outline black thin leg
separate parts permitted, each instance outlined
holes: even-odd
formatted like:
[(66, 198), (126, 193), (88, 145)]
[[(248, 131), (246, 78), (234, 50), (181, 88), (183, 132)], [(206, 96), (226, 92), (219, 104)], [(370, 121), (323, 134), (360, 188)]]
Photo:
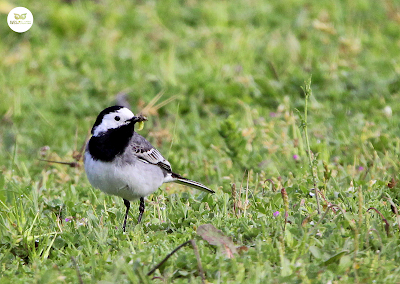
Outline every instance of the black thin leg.
[(138, 223), (140, 223), (142, 218), (142, 216), (144, 212), (145, 208), (145, 204), (144, 199), (142, 196), (140, 199), (139, 212)]
[(123, 199), (124, 201), (124, 203), (126, 207), (126, 211), (124, 220), (123, 225), (123, 232), (125, 232), (126, 224), (129, 211), (130, 207), (130, 201), (129, 201), (125, 199)]

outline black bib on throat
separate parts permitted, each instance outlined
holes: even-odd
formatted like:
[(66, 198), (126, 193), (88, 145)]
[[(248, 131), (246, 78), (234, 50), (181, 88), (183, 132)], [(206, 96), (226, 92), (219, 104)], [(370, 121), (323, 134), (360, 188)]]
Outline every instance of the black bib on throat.
[(123, 153), (128, 145), (134, 131), (134, 123), (130, 123), (115, 129), (110, 129), (106, 132), (103, 133), (98, 136), (92, 136), (88, 144), (88, 149), (94, 160), (98, 160), (106, 162), (110, 162), (114, 160), (115, 157)]

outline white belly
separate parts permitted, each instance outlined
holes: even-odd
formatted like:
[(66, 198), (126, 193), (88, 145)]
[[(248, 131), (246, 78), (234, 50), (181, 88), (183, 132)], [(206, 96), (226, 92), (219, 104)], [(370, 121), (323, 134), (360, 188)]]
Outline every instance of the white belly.
[(115, 195), (128, 200), (132, 200), (147, 196), (156, 191), (162, 184), (164, 180), (164, 176), (162, 171), (158, 166), (144, 163), (138, 160), (134, 164), (116, 165), (111, 162), (94, 161), (89, 153), (86, 152), (84, 161), (86, 173), (89, 181), (94, 187), (99, 189), (108, 194)]

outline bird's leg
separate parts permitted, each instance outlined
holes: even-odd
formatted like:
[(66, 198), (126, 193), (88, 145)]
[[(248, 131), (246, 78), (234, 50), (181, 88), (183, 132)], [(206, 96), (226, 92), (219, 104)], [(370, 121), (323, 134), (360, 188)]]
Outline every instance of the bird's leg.
[(144, 212), (145, 208), (145, 204), (144, 199), (142, 196), (140, 199), (139, 212), (138, 223), (140, 223), (142, 218), (142, 216)]
[(125, 232), (126, 224), (129, 211), (130, 207), (130, 201), (129, 201), (125, 199), (122, 200), (124, 200), (124, 204), (126, 207), (126, 211), (124, 220), (123, 225), (123, 232)]

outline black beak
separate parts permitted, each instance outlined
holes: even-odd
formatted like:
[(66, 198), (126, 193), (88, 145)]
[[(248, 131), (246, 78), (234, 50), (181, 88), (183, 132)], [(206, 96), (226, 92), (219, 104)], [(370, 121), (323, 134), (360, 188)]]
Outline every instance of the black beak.
[(139, 116), (135, 116), (130, 119), (130, 122), (133, 123), (145, 121), (147, 121), (147, 117), (146, 117), (142, 115), (137, 115)]

